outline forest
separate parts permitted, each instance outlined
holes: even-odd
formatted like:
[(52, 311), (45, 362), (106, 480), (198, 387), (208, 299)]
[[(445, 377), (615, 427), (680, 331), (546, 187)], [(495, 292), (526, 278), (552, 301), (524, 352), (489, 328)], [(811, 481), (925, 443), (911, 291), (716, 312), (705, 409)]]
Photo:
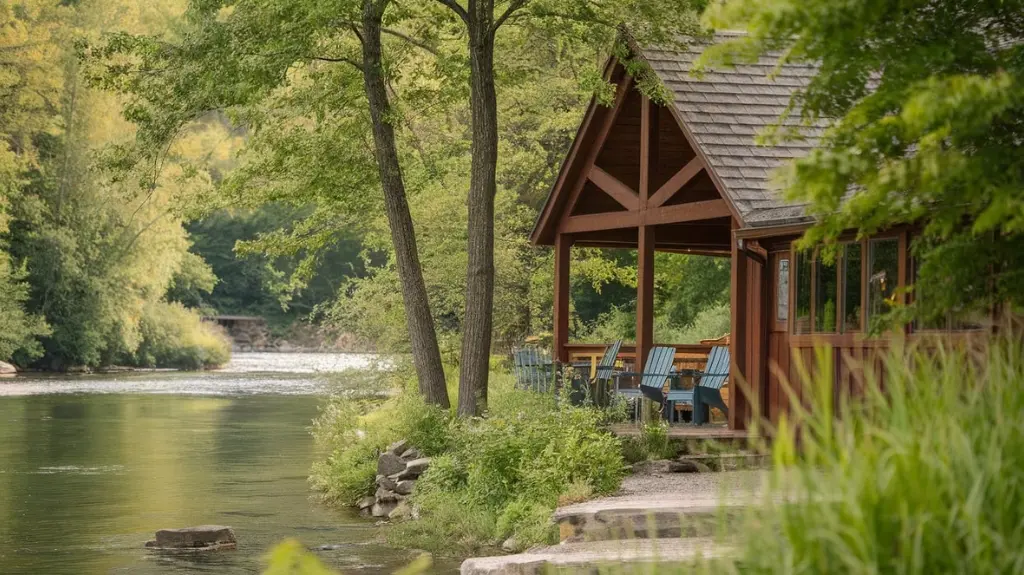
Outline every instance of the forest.
[[(20, 366), (59, 370), (119, 365), (200, 368), (224, 364), (230, 351), (221, 333), (199, 318), (219, 313), (265, 316), (276, 334), (299, 328), (318, 333), (328, 349), (343, 334), (349, 348), (406, 353), (410, 346), (396, 256), (371, 140), (372, 123), (356, 70), (344, 58), (306, 57), (289, 33), (259, 19), (287, 9), (274, 3), (244, 14), (215, 2), (70, 1), (20, 0), (0, 7), (0, 358)], [(608, 97), (599, 72), (606, 57), (620, 47), (615, 20), (649, 18), (649, 14), (599, 14), (581, 3), (535, 5), (496, 34), (493, 61), (497, 130), (493, 204), (493, 309), (490, 350), (499, 353), (528, 336), (546, 337), (551, 328), (551, 254), (529, 245), (527, 237), (590, 97)], [(396, 16), (383, 37), (392, 122), (430, 310), (445, 363), (458, 364), (466, 311), (473, 129), (465, 37), (441, 3)], [(728, 331), (728, 260), (659, 253), (657, 334), (662, 339), (686, 344)], [(630, 337), (635, 327), (636, 255), (630, 251), (578, 250), (573, 267), (573, 337), (580, 341)], [(300, 55), (231, 60), (231, 70), (204, 69), (210, 76), (163, 77), (147, 66), (175, 66), (174, 54), (159, 47), (205, 41), (207, 63), (223, 49), (239, 54), (277, 44)], [(267, 35), (260, 46), (241, 46), (215, 36), (209, 23), (235, 21)], [(695, 26), (691, 9), (651, 30), (653, 35), (679, 33)], [(296, 2), (288, 19), (319, 18), (327, 7)], [(651, 2), (644, 10), (672, 7), (673, 2)], [(345, 40), (327, 48), (343, 54)], [(343, 14), (351, 2), (332, 7)]]

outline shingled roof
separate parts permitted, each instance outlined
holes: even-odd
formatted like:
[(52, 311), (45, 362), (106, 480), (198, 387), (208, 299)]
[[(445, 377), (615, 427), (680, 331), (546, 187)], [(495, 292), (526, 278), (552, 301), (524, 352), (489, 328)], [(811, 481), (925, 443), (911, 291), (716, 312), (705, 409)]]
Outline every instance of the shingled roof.
[[(690, 74), (694, 61), (710, 43), (693, 41), (685, 50), (653, 48), (641, 49), (642, 55), (674, 97), (673, 104), (711, 166), (746, 226), (759, 227), (807, 221), (803, 206), (786, 202), (771, 179), (771, 171), (787, 161), (807, 155), (821, 135), (822, 125), (801, 129), (806, 139), (759, 146), (755, 141), (756, 136), (777, 121), (786, 109), (795, 90), (806, 86), (815, 73), (814, 66), (790, 62), (778, 67), (779, 52), (764, 55), (755, 63), (713, 68), (698, 78)], [(713, 41), (719, 42), (736, 37), (741, 33), (717, 33)], [(786, 121), (786, 125), (798, 125), (800, 113), (796, 110)]]

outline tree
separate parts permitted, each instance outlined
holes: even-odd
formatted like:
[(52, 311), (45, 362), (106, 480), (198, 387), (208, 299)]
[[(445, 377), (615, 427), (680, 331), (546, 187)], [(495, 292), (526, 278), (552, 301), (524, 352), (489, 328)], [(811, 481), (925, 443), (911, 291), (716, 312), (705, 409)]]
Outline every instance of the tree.
[(926, 320), (987, 310), (1003, 301), (1019, 307), (1024, 301), (1024, 65), (1024, 3), (1017, 1), (964, 3), (956, 0), (915, 0), (900, 2), (805, 0), (726, 0), (708, 14), (714, 26), (746, 26), (749, 35), (708, 50), (702, 59), (706, 65), (745, 60), (777, 49), (785, 61), (813, 63), (816, 71), (809, 84), (795, 94), (791, 103), (799, 118), (781, 118), (773, 137), (794, 137), (801, 125), (829, 125), (816, 150), (786, 170), (786, 186), (790, 199), (807, 202), (818, 223), (804, 235), (803, 245), (834, 244), (845, 230), (856, 229), (862, 237), (901, 223), (915, 225), (914, 260), (920, 265), (913, 283), (913, 304), (893, 317), (905, 321), (914, 316)]
[[(609, 50), (612, 46), (611, 39), (618, 40), (619, 27), (631, 30), (632, 40), (643, 44), (652, 43), (673, 44), (695, 31), (694, 3), (689, 0), (655, 0), (633, 3), (627, 7), (581, 0), (566, 1), (512, 0), (500, 6), (493, 0), (469, 0), (465, 7), (456, 0), (438, 0), (464, 23), (468, 40), (470, 99), (472, 118), (472, 161), (468, 203), (469, 218), (467, 280), (459, 387), (459, 414), (465, 417), (480, 414), (486, 407), (493, 310), (494, 272), (494, 199), (497, 192), (496, 173), (498, 158), (498, 122), (495, 81), (495, 40), (497, 32), (507, 22), (536, 27), (550, 33), (556, 30), (557, 37), (571, 36), (571, 41), (588, 41)], [(626, 59), (631, 59), (623, 45), (618, 50)], [(636, 62), (633, 69), (643, 69)]]
[[(286, 96), (290, 90), (311, 78), (330, 77), (343, 98), (331, 99), (338, 109), (319, 109), (317, 113), (339, 115), (348, 131), (342, 135), (349, 157), (359, 158), (367, 128), (372, 137), (378, 184), (382, 190), (405, 306), (411, 349), (421, 391), (428, 402), (447, 407), (449, 403), (437, 340), (424, 283), (395, 140), (393, 111), (387, 89), (389, 74), (383, 48), (383, 34), (393, 30), (382, 25), (390, 0), (337, 0), (332, 2), (248, 1), (234, 3), (193, 0), (185, 16), (186, 33), (177, 41), (125, 34), (115, 35), (94, 53), (108, 67), (96, 77), (100, 84), (130, 96), (126, 116), (140, 127), (135, 148), (119, 150), (114, 162), (134, 166), (140, 161), (159, 166), (164, 148), (183, 130), (207, 113), (228, 111), (257, 129), (274, 110), (261, 107), (264, 103)], [(366, 184), (348, 191), (340, 203), (355, 207), (365, 204)], [(349, 180), (365, 180), (366, 161), (354, 163)], [(333, 70), (321, 76), (317, 66), (329, 64)]]

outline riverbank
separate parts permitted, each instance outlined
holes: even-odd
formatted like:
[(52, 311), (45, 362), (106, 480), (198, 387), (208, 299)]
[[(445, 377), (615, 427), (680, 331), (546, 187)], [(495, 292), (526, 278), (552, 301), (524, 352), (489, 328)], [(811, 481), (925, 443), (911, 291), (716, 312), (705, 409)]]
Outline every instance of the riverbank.
[(417, 510), (417, 520), (394, 521), (384, 534), (391, 544), (431, 551), (444, 556), (466, 556), (489, 549), (517, 550), (554, 539), (557, 533), (550, 521), (551, 512), (561, 503), (615, 492), (625, 472), (621, 441), (606, 430), (612, 411), (556, 404), (554, 396), (513, 389), (513, 378), (506, 372), (491, 373), (488, 416), (468, 420), (456, 418), (452, 412), (425, 405), (411, 383), (410, 374), (397, 372), (383, 375), (380, 384), (404, 390), (392, 398), (372, 403), (334, 396), (314, 425), (314, 433), (327, 456), (314, 466), (312, 482), (325, 499), (343, 507), (356, 505), (361, 499), (387, 489), (381, 480), (389, 475), (380, 469), (378, 456), (396, 441), (404, 440), (430, 460), (429, 468), (418, 480), (408, 502)]

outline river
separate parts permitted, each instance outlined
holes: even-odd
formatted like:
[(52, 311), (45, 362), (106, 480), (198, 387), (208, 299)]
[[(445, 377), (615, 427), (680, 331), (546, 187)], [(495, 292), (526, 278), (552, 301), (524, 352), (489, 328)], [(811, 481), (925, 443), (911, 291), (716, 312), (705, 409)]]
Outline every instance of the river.
[[(373, 357), (349, 354), (237, 354), (224, 370), (197, 373), (157, 372), (78, 376), (26, 376), (0, 381), (0, 573), (53, 575), (218, 573), (223, 574), (260, 573), (263, 555), (275, 543), (292, 536), (315, 550), (326, 564), (345, 573), (388, 573), (412, 559), (413, 554), (384, 546), (373, 523), (351, 512), (321, 505), (310, 494), (306, 478), (317, 453), (308, 429), (324, 392), (332, 386), (345, 386), (326, 374), (350, 368), (373, 368)], [(163, 555), (145, 550), (142, 545), (158, 529), (204, 524), (231, 525), (239, 540), (238, 550), (196, 555)], [(437, 564), (436, 572), (452, 569), (453, 565)]]

